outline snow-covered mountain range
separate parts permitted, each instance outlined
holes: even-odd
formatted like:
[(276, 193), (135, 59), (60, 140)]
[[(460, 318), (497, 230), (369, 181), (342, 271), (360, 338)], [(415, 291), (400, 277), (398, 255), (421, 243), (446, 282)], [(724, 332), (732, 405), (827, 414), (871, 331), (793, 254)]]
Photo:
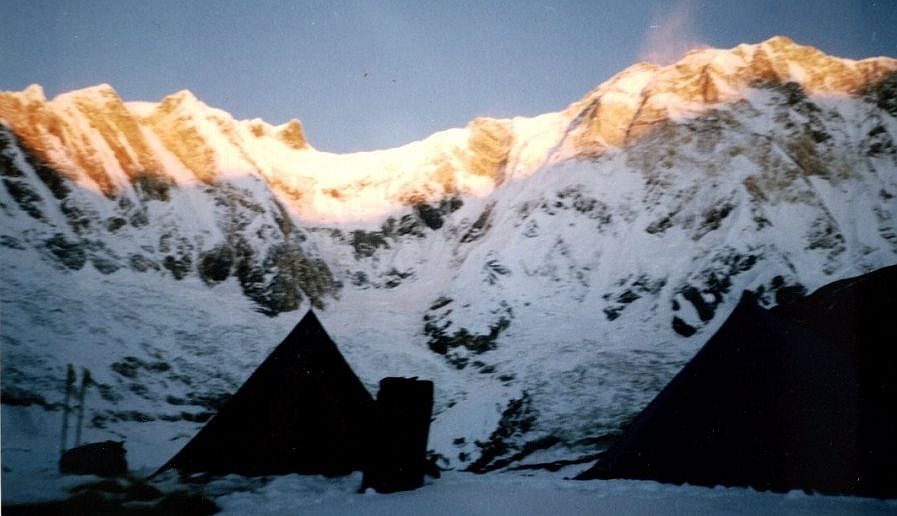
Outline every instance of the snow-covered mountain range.
[(778, 36), (760, 44), (694, 51), (670, 67), (641, 63), (621, 72), (560, 112), (503, 120), (482, 118), (399, 148), (345, 155), (316, 151), (297, 120), (276, 127), (259, 120), (239, 121), (182, 91), (157, 102), (124, 102), (105, 84), (47, 99), (38, 85), (21, 92), (0, 92), (0, 268), (4, 463), (11, 471), (56, 455), (29, 442), (55, 442), (66, 363), (88, 368), (97, 385), (88, 406), (86, 436), (126, 438), (132, 464), (152, 469), (169, 458), (312, 306), (372, 393), (382, 376), (408, 375), (434, 379), (437, 399), (430, 444), (444, 466), (486, 471), (504, 466), (586, 458), (603, 448), (715, 331), (748, 288), (759, 292), (770, 305), (839, 279), (897, 263), (897, 60), (883, 57), (855, 61), (837, 58)]

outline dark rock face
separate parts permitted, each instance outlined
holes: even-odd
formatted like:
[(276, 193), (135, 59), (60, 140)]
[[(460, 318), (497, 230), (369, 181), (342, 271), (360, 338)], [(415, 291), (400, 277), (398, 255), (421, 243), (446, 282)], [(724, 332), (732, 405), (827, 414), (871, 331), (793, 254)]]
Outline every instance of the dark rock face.
[(61, 457), (59, 467), (62, 474), (88, 475), (94, 475), (106, 477), (124, 476), (127, 472), (126, 452), (122, 442), (109, 441), (87, 444), (67, 450)]
[(694, 321), (690, 325), (680, 317), (674, 316), (671, 326), (678, 334), (688, 337), (696, 333), (699, 327), (711, 321), (715, 317), (718, 307), (725, 301), (725, 295), (730, 292), (737, 276), (753, 269), (761, 258), (759, 254), (743, 254), (728, 246), (717, 250), (709, 263), (697, 271), (691, 274), (688, 283), (679, 288), (679, 293), (673, 300), (672, 308), (675, 313), (686, 303), (691, 304), (698, 315), (700, 321)]
[(58, 233), (44, 243), (46, 248), (63, 266), (73, 270), (77, 270), (82, 269), (86, 261), (86, 253), (80, 242), (74, 241), (67, 239), (65, 235)]
[(897, 117), (897, 73), (893, 73), (884, 81), (883, 81), (874, 93), (876, 102), (879, 107), (893, 116)]
[(803, 489), (826, 493), (881, 497), (897, 497), (897, 369), (897, 328), (892, 321), (897, 310), (897, 265), (863, 276), (834, 283), (809, 296), (767, 311), (757, 305), (753, 295), (747, 293), (724, 325), (695, 357), (646, 408), (621, 438), (579, 479), (629, 478), (704, 485), (750, 486), (759, 489), (780, 491)]
[(498, 337), (510, 327), (513, 316), (513, 310), (505, 303), (501, 303), (498, 309), (493, 311), (493, 315), (498, 315), (497, 320), (489, 326), (489, 332), (482, 334), (473, 333), (464, 327), (456, 329), (452, 333), (453, 323), (451, 317), (452, 309), (447, 307), (453, 300), (443, 297), (434, 302), (423, 318), (424, 323), (423, 332), (428, 338), (428, 346), (431, 351), (444, 356), (449, 363), (458, 369), (464, 369), (472, 357), (495, 349)]
[(234, 258), (234, 254), (231, 248), (225, 245), (221, 245), (201, 254), (197, 268), (201, 278), (208, 284), (214, 284), (226, 280), (229, 276), (233, 267)]

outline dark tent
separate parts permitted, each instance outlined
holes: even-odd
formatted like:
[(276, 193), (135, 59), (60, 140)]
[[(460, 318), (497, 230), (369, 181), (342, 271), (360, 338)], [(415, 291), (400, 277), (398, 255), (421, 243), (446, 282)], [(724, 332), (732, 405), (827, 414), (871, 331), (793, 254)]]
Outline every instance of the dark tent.
[(293, 473), (339, 475), (363, 468), (373, 403), (373, 399), (349, 366), (314, 314), (310, 310), (296, 327), (190, 442), (156, 473), (174, 468), (182, 472), (205, 472), (216, 474), (268, 475)]
[(897, 267), (889, 267), (866, 275), (830, 284), (809, 296), (768, 310), (758, 306), (753, 295), (746, 294), (726, 322), (704, 347), (660, 393), (621, 436), (580, 479), (630, 478), (702, 485), (750, 486), (762, 490), (786, 491), (794, 489), (878, 497), (897, 497), (897, 274)]

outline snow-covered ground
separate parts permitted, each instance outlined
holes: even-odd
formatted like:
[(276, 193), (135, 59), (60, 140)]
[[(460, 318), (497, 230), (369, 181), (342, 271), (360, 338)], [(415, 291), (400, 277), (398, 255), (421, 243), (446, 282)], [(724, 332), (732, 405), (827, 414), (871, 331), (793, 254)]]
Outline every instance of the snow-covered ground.
[[(569, 468), (564, 474), (540, 472), (533, 474), (497, 473), (478, 475), (470, 473), (446, 472), (438, 479), (430, 479), (418, 490), (381, 495), (371, 490), (359, 494), (360, 472), (339, 478), (293, 475), (258, 479), (230, 476), (188, 487), (192, 492), (214, 502), (224, 515), (271, 514), (400, 516), (421, 514), (454, 516), (477, 515), (501, 516), (542, 515), (693, 515), (697, 514), (734, 515), (782, 514), (815, 516), (834, 515), (889, 515), (897, 512), (897, 501), (812, 494), (799, 491), (784, 493), (760, 492), (747, 488), (681, 486), (631, 480), (589, 481), (568, 480), (564, 475), (576, 473)], [(97, 481), (95, 477), (57, 477), (45, 484), (43, 495), (34, 494), (28, 501), (55, 499), (50, 493)], [(164, 493), (184, 488), (168, 479), (163, 479), (156, 484)], [(4, 497), (3, 504), (16, 503), (20, 499)], [(142, 502), (131, 502), (133, 508)]]
[(349, 514), (382, 515), (422, 514), (455, 516), (468, 515), (520, 516), (525, 515), (689, 515), (704, 514), (727, 515), (788, 514), (814, 515), (875, 514), (895, 514), (897, 501), (892, 501), (811, 495), (799, 491), (783, 494), (758, 492), (751, 489), (663, 485), (655, 482), (622, 480), (608, 481), (582, 481), (566, 480), (557, 475), (524, 476), (504, 473), (483, 475), (449, 473), (415, 491), (382, 495), (374, 493), (351, 494), (360, 482), (360, 477), (356, 475), (338, 481), (292, 476), (278, 478), (253, 490), (237, 492), (215, 499), (225, 514), (249, 514), (264, 506), (264, 512), (274, 514), (345, 515)]
[[(370, 490), (360, 495), (361, 473), (335, 478), (296, 475), (262, 478), (229, 476), (187, 488), (210, 499), (223, 510), (220, 514), (389, 515), (510, 515), (674, 515), (712, 514), (720, 515), (793, 514), (802, 515), (897, 514), (897, 500), (884, 501), (864, 498), (825, 496), (797, 491), (782, 493), (760, 492), (745, 488), (679, 486), (632, 480), (578, 481), (568, 479), (589, 465), (569, 466), (556, 474), (544, 471), (477, 474), (447, 471), (438, 479), (428, 479), (422, 489), (385, 495)], [(48, 412), (35, 407), (3, 407), (3, 455), (2, 500), (3, 505), (51, 501), (65, 498), (73, 488), (100, 480), (90, 476), (61, 476), (56, 469), (58, 436), (46, 434), (46, 428), (57, 428), (60, 412)], [(165, 493), (185, 488), (172, 478), (163, 476), (154, 484)], [(154, 426), (145, 425), (143, 438), (153, 433)]]

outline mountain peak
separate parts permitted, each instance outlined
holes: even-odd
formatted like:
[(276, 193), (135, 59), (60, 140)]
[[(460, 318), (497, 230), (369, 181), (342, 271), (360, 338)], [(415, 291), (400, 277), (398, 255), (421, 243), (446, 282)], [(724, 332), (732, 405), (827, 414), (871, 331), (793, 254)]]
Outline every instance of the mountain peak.
[(200, 100), (188, 89), (183, 89), (172, 94), (165, 96), (158, 104), (155, 111), (157, 116), (163, 116), (183, 109), (191, 110), (208, 108), (209, 107)]
[(25, 88), (22, 93), (25, 99), (29, 101), (45, 102), (46, 98), (44, 90), (41, 85), (34, 83)]
[(782, 35), (774, 35), (765, 41), (761, 43), (761, 45), (782, 46), (782, 47), (791, 46), (801, 46), (796, 43), (790, 38), (786, 36)]
[(165, 97), (163, 101), (170, 99), (173, 101), (182, 102), (197, 102), (199, 101), (192, 91), (188, 89), (182, 89), (178, 91)]
[(636, 64), (617, 74), (567, 109), (577, 126), (572, 132), (576, 154), (599, 155), (604, 149), (628, 144), (669, 120), (698, 114), (724, 103), (730, 104), (746, 98), (750, 91), (760, 86), (794, 82), (807, 94), (846, 95), (859, 94), (875, 86), (897, 70), (897, 60), (885, 57), (870, 58), (857, 61), (830, 56), (813, 47), (800, 45), (785, 36), (776, 36), (758, 44), (740, 45), (731, 49), (706, 48), (689, 52), (679, 62), (666, 66), (643, 63)]
[(122, 102), (116, 90), (110, 85), (105, 82), (95, 85), (59, 94), (52, 100), (55, 102), (63, 102), (71, 100), (75, 100), (83, 102), (95, 102), (101, 104), (111, 100), (119, 103)]
[(278, 127), (278, 138), (289, 147), (296, 150), (304, 149), (309, 147), (308, 143), (305, 137), (304, 129), (300, 121), (294, 118), (285, 124)]

